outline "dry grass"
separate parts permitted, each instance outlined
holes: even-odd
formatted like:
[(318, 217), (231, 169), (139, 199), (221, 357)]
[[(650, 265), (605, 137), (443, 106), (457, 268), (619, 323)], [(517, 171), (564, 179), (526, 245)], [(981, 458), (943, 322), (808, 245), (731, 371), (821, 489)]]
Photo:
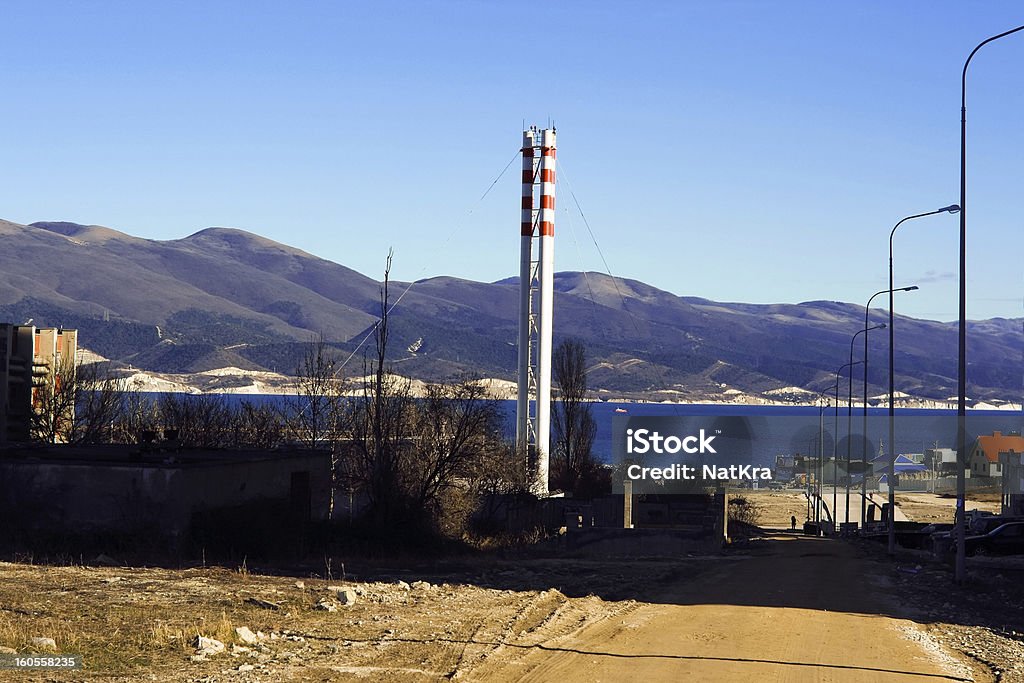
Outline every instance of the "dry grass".
[(183, 627), (179, 624), (158, 622), (153, 624), (150, 628), (150, 644), (157, 647), (169, 646), (184, 651), (192, 651), (194, 640), (199, 636), (216, 639), (226, 644), (234, 643), (235, 639), (235, 625), (228, 616), (226, 611), (222, 611), (219, 617), (213, 620), (209, 620), (204, 616), (200, 616), (187, 626)]
[[(532, 638), (578, 626), (579, 618), (603, 618), (633, 604), (617, 594), (654, 581), (667, 581), (679, 568), (677, 562), (653, 561), (622, 562), (490, 559), (445, 572), (442, 587), (437, 576), (419, 575), (435, 584), (428, 588), (411, 588), (395, 583), (395, 572), (412, 584), (418, 577), (393, 568), (380, 579), (360, 582), (269, 576), (217, 568), (180, 570), (38, 566), (0, 563), (0, 644), (27, 654), (31, 637), (53, 637), (59, 653), (83, 655), (84, 668), (72, 680), (109, 683), (138, 680), (248, 679), (235, 672), (242, 663), (256, 665), (260, 680), (305, 681), (316, 671), (322, 680), (336, 678), (339, 671), (369, 675), (371, 680), (423, 680), (421, 669), (440, 681), (473, 666), (481, 654), (507, 641)], [(356, 604), (327, 611), (315, 609), (319, 600), (336, 597), (328, 585), (359, 586)], [(192, 662), (196, 635), (214, 638), (227, 645), (229, 651)], [(267, 635), (265, 641), (243, 648), (233, 629), (242, 626)], [(252, 597), (281, 606), (277, 611), (248, 602)], [(467, 645), (474, 638), (494, 645)], [(20, 680), (55, 680), (29, 677)]]
[[(896, 493), (895, 499), (900, 509), (910, 521), (929, 523), (952, 523), (954, 519), (956, 498), (921, 492)], [(992, 494), (972, 492), (968, 497), (966, 503), (966, 510), (972, 510), (977, 509), (992, 512), (999, 512), (1001, 508), (1000, 498), (999, 494)]]
[[(236, 642), (234, 627), (243, 625), (268, 631), (280, 627), (276, 613), (245, 603), (245, 596), (282, 592), (284, 579), (274, 581), (268, 587), (263, 579), (256, 585), (248, 572), (232, 572), (221, 569), (172, 571), (155, 569), (100, 569), (73, 566), (57, 567), (0, 564), (0, 645), (31, 653), (32, 637), (53, 637), (60, 653), (83, 655), (87, 668), (109, 672), (123, 672), (151, 665), (170, 656), (179, 659), (192, 652), (194, 638), (199, 635), (214, 638), (228, 644)], [(311, 598), (292, 588), (291, 602), (298, 610), (311, 607)]]
[[(746, 491), (735, 493), (756, 502), (761, 511), (760, 526), (767, 528), (790, 528), (791, 515), (796, 517), (798, 526), (802, 524), (806, 514), (807, 506), (806, 499), (802, 491), (791, 490), (779, 491)], [(929, 493), (896, 493), (897, 504), (909, 520), (927, 523), (952, 522), (955, 509), (955, 497), (947, 497)], [(995, 512), (1000, 510), (1000, 497), (999, 493), (977, 492), (969, 492), (967, 503), (967, 510), (977, 509)]]
[(764, 528), (780, 528), (789, 529), (791, 525), (791, 517), (796, 516), (798, 526), (802, 525), (805, 519), (807, 508), (806, 497), (802, 491), (758, 491), (742, 490), (744, 491), (730, 492), (730, 496), (742, 496), (755, 503), (759, 510), (758, 524)]

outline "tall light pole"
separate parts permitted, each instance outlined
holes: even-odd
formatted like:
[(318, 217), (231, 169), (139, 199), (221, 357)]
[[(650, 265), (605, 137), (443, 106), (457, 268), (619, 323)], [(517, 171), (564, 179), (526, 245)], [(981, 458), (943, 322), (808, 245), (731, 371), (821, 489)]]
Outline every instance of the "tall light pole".
[[(868, 404), (868, 335), (865, 333), (864, 340), (863, 394), (863, 427), (862, 450), (862, 461), (865, 468), (867, 462)], [(914, 291), (918, 289), (917, 285), (900, 288), (893, 290), (890, 283), (890, 289), (878, 291), (870, 297), (865, 307), (865, 329), (867, 329), (871, 302), (877, 296), (887, 292), (892, 300), (893, 291)], [(866, 468), (862, 480), (861, 528), (866, 525)]]
[[(821, 509), (823, 505), (822, 497), (823, 491), (824, 465), (824, 445), (823, 441), (824, 431), (824, 420), (823, 415), (828, 406), (829, 400), (828, 392), (834, 390), (838, 391), (838, 377), (835, 385), (819, 393), (819, 438), (818, 461), (817, 509), (816, 520), (818, 522), (819, 534), (821, 529)], [(835, 443), (835, 434), (833, 440)]]
[(960, 198), (959, 291), (958, 385), (957, 470), (956, 545), (955, 582), (960, 583), (966, 578), (965, 545), (965, 469), (967, 452), (966, 435), (966, 240), (966, 80), (968, 67), (975, 54), (985, 45), (996, 40), (1024, 30), (1023, 25), (985, 39), (972, 50), (965, 62), (962, 73), (961, 108)]
[(824, 448), (823, 443), (824, 427), (824, 411), (827, 406), (827, 401), (819, 397), (818, 401), (819, 415), (819, 425), (818, 446), (816, 474), (816, 487), (815, 485), (816, 495), (815, 522), (817, 523), (818, 535), (820, 535), (821, 503), (821, 487), (822, 467)]
[(933, 211), (909, 216), (903, 218), (895, 224), (890, 233), (889, 240), (889, 360), (888, 377), (889, 381), (888, 394), (888, 434), (890, 451), (888, 477), (889, 482), (888, 491), (889, 514), (888, 525), (888, 554), (895, 554), (895, 532), (894, 517), (895, 499), (894, 495), (895, 477), (895, 461), (896, 455), (894, 417), (894, 307), (893, 284), (894, 280), (893, 271), (893, 237), (898, 227), (906, 221), (946, 212), (951, 213), (958, 213), (960, 209), (959, 205), (954, 204)]
[(844, 364), (837, 369), (836, 373), (835, 396), (834, 430), (835, 434), (833, 441), (833, 455), (832, 459), (833, 463), (833, 506), (832, 510), (833, 524), (833, 531), (838, 530), (834, 527), (838, 524), (837, 509), (838, 473), (837, 449), (838, 435), (839, 395), (840, 377), (842, 372), (845, 368), (850, 367), (852, 376), (852, 366), (862, 363), (864, 361), (858, 361)]
[[(848, 385), (848, 432), (846, 466), (846, 493), (845, 504), (846, 508), (845, 517), (845, 522), (849, 524), (850, 480), (851, 450), (852, 432), (852, 368), (851, 370)], [(886, 324), (880, 324), (870, 327), (866, 327), (858, 331), (851, 337), (850, 352), (850, 358), (849, 365), (853, 365), (853, 353), (854, 343), (858, 335), (865, 334), (871, 330), (884, 328)], [(866, 363), (866, 358), (860, 362)]]

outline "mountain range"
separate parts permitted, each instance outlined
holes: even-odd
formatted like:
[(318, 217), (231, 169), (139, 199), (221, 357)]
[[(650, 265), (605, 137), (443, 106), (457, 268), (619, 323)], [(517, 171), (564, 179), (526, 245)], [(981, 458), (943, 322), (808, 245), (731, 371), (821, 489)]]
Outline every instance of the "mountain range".
[[(322, 335), (352, 375), (362, 374), (363, 341), (372, 331), (380, 311), (380, 282), (331, 261), (242, 230), (211, 227), (181, 239), (161, 241), (140, 238), (105, 227), (63, 222), (16, 223), (0, 220), (0, 320), (77, 328), (81, 345), (113, 361), (156, 372), (193, 373), (225, 367), (293, 373), (311, 339)], [(555, 274), (555, 342), (573, 335), (585, 341), (592, 389), (694, 400), (736, 392), (761, 393), (793, 387), (831, 393), (836, 369), (848, 360), (851, 335), (864, 326), (864, 307), (830, 300), (770, 305), (721, 302), (672, 294), (638, 281), (596, 273), (564, 272)], [(426, 380), (448, 380), (471, 375), (515, 379), (518, 277), (487, 283), (438, 276), (413, 283), (392, 282), (391, 301), (404, 294), (391, 315), (391, 360), (398, 373)], [(942, 400), (956, 393), (957, 324), (897, 316), (896, 389), (910, 395)], [(1023, 319), (997, 318), (969, 323), (969, 395), (972, 399), (1022, 401)], [(869, 334), (869, 391), (873, 395), (887, 390), (887, 332)], [(872, 322), (886, 321), (887, 313), (872, 310)]]

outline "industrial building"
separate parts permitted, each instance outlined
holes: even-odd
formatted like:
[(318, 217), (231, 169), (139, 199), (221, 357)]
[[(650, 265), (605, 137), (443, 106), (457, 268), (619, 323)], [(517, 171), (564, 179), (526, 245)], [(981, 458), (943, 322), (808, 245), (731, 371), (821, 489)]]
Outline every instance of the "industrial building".
[[(37, 328), (31, 324), (0, 323), (0, 442), (25, 442), (32, 438), (33, 415), (46, 395), (60, 390), (60, 368), (73, 367), (77, 357), (77, 330), (56, 328)], [(62, 409), (66, 414), (57, 417), (66, 424), (74, 420), (74, 403), (69, 401)]]

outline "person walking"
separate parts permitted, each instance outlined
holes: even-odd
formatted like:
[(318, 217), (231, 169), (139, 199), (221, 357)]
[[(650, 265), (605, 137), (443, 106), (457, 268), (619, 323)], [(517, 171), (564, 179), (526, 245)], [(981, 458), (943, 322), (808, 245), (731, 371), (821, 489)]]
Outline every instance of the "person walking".
[(797, 522), (795, 515), (791, 517), (791, 529), (795, 531), (796, 527), (796, 520)]

